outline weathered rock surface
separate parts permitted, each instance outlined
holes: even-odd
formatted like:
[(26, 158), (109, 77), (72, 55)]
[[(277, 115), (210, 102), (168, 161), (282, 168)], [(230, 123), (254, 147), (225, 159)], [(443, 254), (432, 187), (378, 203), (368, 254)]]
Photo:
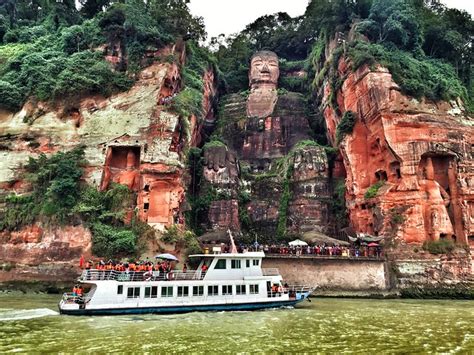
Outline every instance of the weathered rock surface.
[[(73, 107), (65, 106), (54, 107), (41, 103), (30, 102), (18, 113), (0, 112), (0, 197), (12, 193), (23, 193), (27, 187), (23, 180), (22, 166), (30, 157), (68, 150), (79, 145), (84, 145), (87, 164), (85, 178), (87, 182), (105, 191), (112, 181), (125, 185), (137, 193), (136, 207), (139, 217), (150, 225), (160, 229), (175, 223), (185, 224), (182, 209), (185, 188), (183, 147), (196, 144), (201, 140), (200, 130), (203, 124), (194, 117), (178, 117), (169, 107), (170, 98), (181, 89), (179, 64), (155, 62), (140, 73), (137, 82), (129, 91), (108, 98), (98, 97), (86, 97)], [(80, 226), (48, 229), (39, 223), (16, 232), (1, 231), (0, 261), (33, 264), (49, 261), (72, 260), (90, 252), (91, 236), (89, 231)], [(216, 89), (213, 72), (204, 74), (205, 89), (203, 101), (204, 116), (211, 120), (213, 116), (213, 102)], [(157, 57), (172, 54), (183, 61), (185, 57), (184, 47), (178, 44), (152, 54)], [(191, 120), (188, 137), (184, 133), (182, 120)]]
[[(330, 173), (326, 154), (323, 148), (316, 146), (295, 149), (298, 143), (310, 139), (310, 128), (302, 94), (295, 93), (277, 94), (278, 74), (278, 59), (273, 52), (258, 52), (252, 57), (249, 75), (250, 93), (248, 97), (238, 94), (233, 94), (223, 98), (216, 130), (227, 146), (205, 148), (205, 158), (204, 177), (207, 184), (228, 195), (231, 201), (220, 200), (212, 203), (209, 213), (209, 221), (227, 221), (227, 223), (210, 222), (214, 229), (228, 228), (239, 231), (241, 226), (232, 220), (240, 207), (242, 217), (248, 216), (252, 231), (275, 238), (282, 202), (283, 182), (286, 178), (285, 169), (290, 165), (295, 170), (291, 178), (291, 200), (283, 202), (287, 205), (287, 227), (290, 232), (297, 233), (312, 230), (327, 232), (329, 228), (328, 200), (330, 195), (329, 182)], [(239, 192), (248, 195), (249, 202), (240, 201), (241, 205), (237, 206)], [(294, 158), (289, 158), (291, 154), (295, 148)], [(217, 213), (216, 205), (221, 206)], [(230, 204), (234, 207), (225, 207)]]
[[(472, 147), (474, 143), (474, 120), (462, 114), (459, 102), (440, 102), (418, 101), (402, 94), (387, 70), (381, 67), (371, 70), (365, 65), (352, 73), (349, 61), (341, 59), (338, 70), (341, 77), (346, 78), (336, 98), (341, 112), (354, 111), (358, 117), (352, 133), (345, 138), (340, 146), (346, 173), (347, 199), (351, 223), (356, 231), (377, 235), (394, 236), (405, 243), (420, 243), (441, 238), (451, 238), (463, 244), (474, 238), (474, 159)], [(330, 140), (335, 143), (335, 133), (341, 117), (328, 105), (330, 90), (327, 84), (324, 91), (324, 101), (327, 105), (324, 112)], [(382, 185), (374, 198), (364, 197), (368, 189), (380, 180)]]

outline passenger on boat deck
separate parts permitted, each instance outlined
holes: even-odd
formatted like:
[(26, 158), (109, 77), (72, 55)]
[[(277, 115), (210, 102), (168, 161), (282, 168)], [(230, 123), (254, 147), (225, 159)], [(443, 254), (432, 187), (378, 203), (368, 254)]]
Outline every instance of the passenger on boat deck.
[(77, 296), (78, 285), (77, 284), (73, 287), (72, 291), (72, 295), (74, 296)]
[(182, 271), (184, 272), (182, 273), (186, 273), (187, 271), (187, 265), (188, 264), (184, 263)]
[(78, 297), (82, 297), (83, 295), (83, 290), (82, 286), (79, 286), (76, 290), (76, 294)]
[(208, 268), (209, 267), (205, 264), (203, 264), (202, 269), (201, 267), (202, 272), (206, 272)]

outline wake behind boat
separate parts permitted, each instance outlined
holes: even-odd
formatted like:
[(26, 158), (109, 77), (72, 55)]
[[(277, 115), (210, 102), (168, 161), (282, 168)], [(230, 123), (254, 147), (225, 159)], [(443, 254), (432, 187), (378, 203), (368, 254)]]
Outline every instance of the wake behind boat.
[(60, 313), (72, 315), (97, 315), (163, 313), (178, 313), (198, 311), (218, 311), (251, 310), (292, 306), (306, 299), (314, 289), (306, 286), (289, 286), (284, 284), (278, 269), (267, 269), (261, 268), (264, 252), (249, 252), (245, 253), (199, 254), (190, 257), (201, 258), (199, 266), (195, 271), (172, 271), (167, 273), (131, 271), (99, 270), (94, 269), (84, 270), (79, 280), (86, 292), (80, 297), (66, 292), (59, 304)]

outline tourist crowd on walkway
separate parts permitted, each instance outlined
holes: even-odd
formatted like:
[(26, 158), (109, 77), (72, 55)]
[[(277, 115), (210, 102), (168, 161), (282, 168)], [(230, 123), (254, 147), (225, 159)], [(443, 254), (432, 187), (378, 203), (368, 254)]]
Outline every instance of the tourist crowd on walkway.
[[(266, 252), (264, 254), (274, 254), (299, 256), (303, 255), (312, 256), (337, 257), (356, 257), (383, 258), (383, 251), (381, 246), (374, 246), (370, 247), (362, 245), (360, 246), (344, 246), (336, 244), (322, 244), (311, 246), (291, 246), (281, 244), (283, 245), (258, 245), (257, 250)], [(243, 251), (248, 250), (256, 250), (255, 246), (242, 246)]]

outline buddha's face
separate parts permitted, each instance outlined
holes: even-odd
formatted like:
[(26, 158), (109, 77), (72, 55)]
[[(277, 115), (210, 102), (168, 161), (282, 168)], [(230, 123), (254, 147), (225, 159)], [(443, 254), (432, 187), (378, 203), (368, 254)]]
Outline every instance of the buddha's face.
[(271, 52), (258, 52), (252, 57), (249, 77), (250, 87), (258, 86), (261, 84), (273, 86), (276, 88), (278, 82), (279, 74), (279, 69), (278, 58), (275, 53)]

